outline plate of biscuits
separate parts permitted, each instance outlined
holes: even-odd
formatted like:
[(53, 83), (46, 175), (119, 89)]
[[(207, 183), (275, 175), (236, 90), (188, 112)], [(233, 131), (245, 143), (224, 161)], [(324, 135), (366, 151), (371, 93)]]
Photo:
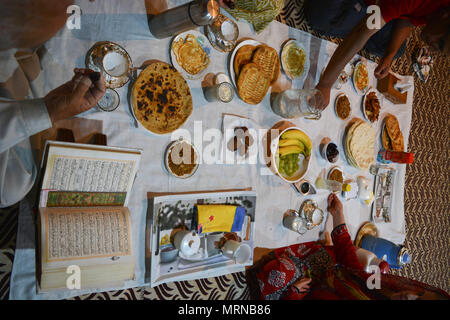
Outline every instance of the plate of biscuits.
[(230, 77), (237, 90), (239, 97), (246, 103), (254, 105), (259, 104), (265, 97), (269, 89), (278, 79), (280, 72), (280, 61), (278, 53), (275, 49), (255, 40), (245, 40), (239, 43), (231, 54), (229, 65), (229, 69)]

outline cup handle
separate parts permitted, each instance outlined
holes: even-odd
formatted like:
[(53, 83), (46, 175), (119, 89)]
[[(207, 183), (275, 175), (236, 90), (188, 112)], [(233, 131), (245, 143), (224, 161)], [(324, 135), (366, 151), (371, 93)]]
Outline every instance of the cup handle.
[(312, 116), (306, 116), (305, 119), (314, 120), (320, 120), (321, 118), (321, 113), (317, 113)]

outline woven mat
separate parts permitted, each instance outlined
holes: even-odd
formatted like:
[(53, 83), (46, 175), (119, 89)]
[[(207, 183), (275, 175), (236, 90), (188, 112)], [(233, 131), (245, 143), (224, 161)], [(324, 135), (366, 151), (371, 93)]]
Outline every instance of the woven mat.
[[(406, 177), (405, 202), (405, 215), (407, 231), (405, 245), (413, 256), (412, 263), (400, 270), (393, 270), (392, 273), (420, 281), (450, 292), (450, 209), (450, 189), (449, 185), (450, 175), (448, 168), (450, 163), (449, 132), (450, 107), (449, 103), (450, 83), (450, 58), (436, 56), (434, 66), (429, 80), (425, 84), (416, 78), (412, 120), (408, 151), (413, 152), (415, 156), (415, 162), (408, 166)], [(167, 300), (173, 299), (196, 300), (216, 299), (243, 300), (250, 298), (244, 272), (220, 277), (164, 284), (154, 288), (139, 288), (86, 295), (74, 299), (138, 299)], [(7, 299), (9, 294), (9, 284), (16, 240), (18, 206), (0, 210), (0, 299)], [(324, 37), (310, 29), (304, 18), (302, 10), (304, 0), (286, 0), (286, 6), (276, 20), (295, 28), (311, 33), (316, 36), (338, 43), (340, 40)], [(393, 71), (407, 76), (413, 74), (410, 53), (394, 62)], [(412, 52), (416, 47), (421, 45), (419, 38), (420, 29), (416, 29), (408, 41), (408, 52)], [(362, 51), (362, 55), (374, 61), (374, 57)]]

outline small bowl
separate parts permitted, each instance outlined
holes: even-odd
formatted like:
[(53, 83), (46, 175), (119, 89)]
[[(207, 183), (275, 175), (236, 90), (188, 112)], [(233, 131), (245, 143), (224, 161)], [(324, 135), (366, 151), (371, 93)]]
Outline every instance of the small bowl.
[[(321, 154), (324, 159), (328, 162), (331, 163), (335, 163), (339, 160), (340, 156), (339, 149), (338, 150), (338, 145), (332, 141), (330, 141), (324, 145), (321, 150)], [(327, 150), (330, 145), (335, 145), (338, 152), (338, 153), (333, 160), (334, 161), (330, 161), (327, 156), (326, 153)]]
[(161, 263), (168, 263), (172, 262), (177, 258), (179, 251), (177, 248), (175, 248), (173, 244), (165, 244), (167, 245), (162, 245), (160, 248), (160, 258)]
[[(198, 151), (193, 144), (186, 140), (182, 139), (174, 141), (173, 141), (167, 146), (164, 157), (164, 163), (165, 167), (169, 174), (177, 178), (184, 179), (191, 177), (195, 174), (198, 169), (199, 165), (199, 153)], [(196, 164), (194, 168), (191, 173), (183, 175), (183, 176), (176, 175), (170, 168), (169, 163), (169, 156), (171, 148), (178, 144), (182, 144), (180, 143), (185, 143), (191, 146), (194, 151)]]
[[(345, 121), (346, 120), (351, 116), (351, 105), (350, 100), (346, 94), (345, 93), (341, 93), (337, 95), (335, 100), (334, 107), (335, 112), (338, 118)], [(347, 117), (345, 118), (341, 118), (338, 113), (337, 110), (337, 103), (342, 97), (346, 97), (349, 102), (350, 107), (350, 111)]]

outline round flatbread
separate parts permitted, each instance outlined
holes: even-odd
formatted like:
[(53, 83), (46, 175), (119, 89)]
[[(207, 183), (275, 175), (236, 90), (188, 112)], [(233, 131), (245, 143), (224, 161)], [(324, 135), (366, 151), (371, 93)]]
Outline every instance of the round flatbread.
[(367, 123), (363, 122), (357, 126), (354, 130), (350, 141), (349, 142), (349, 150), (353, 158), (358, 166), (363, 169), (367, 169), (374, 160), (375, 146), (375, 130)]
[(181, 127), (188, 118), (192, 112), (193, 108), (192, 98), (189, 87), (184, 79), (176, 69), (164, 62), (154, 62), (147, 66), (140, 74), (133, 87), (132, 94), (132, 102), (134, 114), (139, 122), (147, 129), (152, 132), (159, 134), (164, 134), (172, 132)]
[(210, 60), (206, 52), (198, 42), (196, 37), (192, 34), (188, 34), (185, 39), (181, 37), (172, 44), (172, 49), (174, 53), (178, 63), (185, 71), (192, 75), (196, 75), (208, 67)]

